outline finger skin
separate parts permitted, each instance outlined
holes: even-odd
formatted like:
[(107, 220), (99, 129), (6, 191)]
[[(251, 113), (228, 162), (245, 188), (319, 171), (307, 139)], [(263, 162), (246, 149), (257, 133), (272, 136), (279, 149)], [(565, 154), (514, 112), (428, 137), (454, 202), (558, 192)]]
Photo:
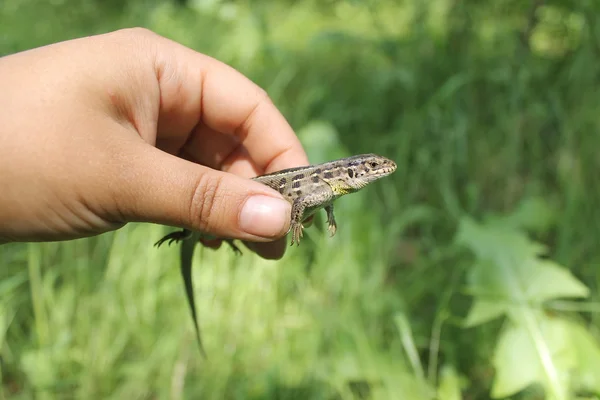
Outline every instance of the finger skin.
[[(215, 140), (214, 131), (234, 137), (222, 147), (232, 153), (241, 145), (246, 148), (259, 173), (283, 169), (290, 165), (304, 165), (308, 161), (305, 153), (292, 129), (270, 100), (264, 91), (234, 69), (214, 59), (196, 52), (161, 37), (155, 53), (155, 66), (161, 94), (161, 107), (158, 128), (158, 139), (167, 138), (171, 141), (171, 152), (186, 148), (201, 164), (210, 165), (216, 153), (227, 153), (211, 148), (207, 151), (202, 151), (206, 146), (207, 139)], [(228, 154), (220, 154), (225, 160)], [(195, 128), (190, 138), (189, 132)], [(191, 64), (198, 68), (190, 68)], [(176, 125), (172, 121), (180, 121)], [(198, 141), (205, 145), (197, 145)]]
[[(143, 29), (128, 29), (107, 34), (68, 41), (0, 58), (0, 121), (0, 185), (6, 192), (0, 199), (0, 241), (58, 240), (88, 236), (115, 229), (130, 221), (152, 222), (203, 230), (215, 235), (253, 241), (270, 241), (286, 233), (287, 223), (272, 227), (269, 234), (256, 235), (242, 228), (241, 210), (248, 200), (258, 195), (282, 199), (278, 193), (244, 178), (285, 168), (307, 164), (306, 155), (293, 131), (262, 89), (225, 64)], [(280, 254), (278, 242), (273, 242), (271, 251), (268, 244), (260, 245), (258, 252), (271, 259)], [(206, 195), (212, 196), (210, 213), (203, 213), (197, 203), (206, 203)]]

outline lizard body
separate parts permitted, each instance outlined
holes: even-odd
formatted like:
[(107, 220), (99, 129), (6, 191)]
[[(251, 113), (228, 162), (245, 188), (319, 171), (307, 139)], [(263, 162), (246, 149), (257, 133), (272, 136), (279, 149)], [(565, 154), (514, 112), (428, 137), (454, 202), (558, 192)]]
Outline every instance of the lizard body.
[[(252, 178), (252, 180), (262, 183), (279, 192), (292, 206), (290, 218), (290, 231), (292, 235), (291, 245), (299, 243), (303, 233), (303, 228), (302, 222), (322, 208), (326, 210), (328, 229), (332, 237), (336, 234), (337, 226), (334, 216), (333, 202), (341, 196), (358, 191), (372, 182), (393, 173), (396, 169), (396, 165), (393, 161), (381, 156), (373, 154), (363, 154), (315, 165), (291, 168)], [(169, 234), (158, 241), (155, 246), (159, 246), (165, 242), (170, 243), (182, 241), (181, 256), (181, 271), (185, 285), (187, 298), (195, 325), (197, 338), (201, 351), (204, 353), (198, 327), (192, 285), (192, 271), (191, 267), (194, 248), (199, 239), (209, 235), (184, 229)], [(242, 253), (231, 239), (224, 239), (237, 253)]]

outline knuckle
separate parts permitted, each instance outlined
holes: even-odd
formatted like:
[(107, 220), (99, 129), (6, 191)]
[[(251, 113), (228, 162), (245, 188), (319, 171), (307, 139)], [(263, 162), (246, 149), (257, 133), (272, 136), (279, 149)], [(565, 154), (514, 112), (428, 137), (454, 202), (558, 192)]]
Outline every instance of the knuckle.
[(271, 98), (267, 92), (267, 91), (260, 87), (258, 87), (256, 104), (254, 108), (249, 116), (249, 118), (257, 113), (258, 110), (262, 107), (266, 107), (268, 108), (274, 104)]
[(198, 226), (201, 231), (210, 231), (214, 221), (219, 221), (219, 204), (221, 197), (222, 178), (217, 176), (209, 176), (206, 174), (201, 174), (198, 179), (193, 192), (189, 209), (189, 218), (193, 226)]
[(256, 86), (256, 101), (254, 101), (253, 106), (249, 109), (247, 114), (243, 121), (236, 130), (236, 134), (243, 136), (241, 133), (248, 132), (252, 129), (252, 125), (256, 122), (257, 116), (259, 115), (261, 108), (268, 106), (273, 104), (268, 94), (265, 90), (258, 86)]

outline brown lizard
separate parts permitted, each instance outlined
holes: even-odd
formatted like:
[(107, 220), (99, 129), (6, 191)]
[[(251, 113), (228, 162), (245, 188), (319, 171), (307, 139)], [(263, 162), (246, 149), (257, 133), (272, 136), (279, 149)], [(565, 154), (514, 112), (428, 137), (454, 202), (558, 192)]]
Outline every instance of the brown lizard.
[[(363, 154), (315, 165), (306, 166), (287, 169), (256, 177), (251, 179), (266, 185), (279, 192), (292, 206), (290, 218), (291, 246), (295, 243), (299, 245), (300, 239), (303, 235), (303, 227), (302, 223), (320, 209), (324, 208), (327, 214), (328, 229), (332, 236), (336, 234), (337, 226), (334, 216), (333, 202), (341, 196), (358, 191), (372, 182), (393, 173), (396, 169), (396, 164), (391, 160), (375, 154)], [(154, 245), (159, 246), (165, 242), (170, 243), (182, 241), (181, 254), (181, 270), (192, 315), (195, 325), (197, 339), (204, 354), (198, 327), (194, 299), (192, 281), (192, 259), (195, 245), (202, 238), (207, 238), (211, 236), (200, 232), (194, 232), (185, 229), (180, 231), (172, 232), (161, 239)], [(223, 239), (238, 253), (242, 253), (231, 239)]]

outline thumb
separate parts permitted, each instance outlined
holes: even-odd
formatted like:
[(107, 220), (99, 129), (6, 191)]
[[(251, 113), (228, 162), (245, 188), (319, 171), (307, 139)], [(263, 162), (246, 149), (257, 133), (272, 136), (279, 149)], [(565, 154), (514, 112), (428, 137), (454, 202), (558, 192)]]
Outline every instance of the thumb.
[(129, 221), (143, 221), (183, 227), (193, 230), (212, 234), (221, 237), (255, 241), (270, 241), (284, 235), (289, 229), (291, 206), (279, 193), (262, 184), (227, 173), (215, 170), (181, 159), (150, 146), (144, 146), (144, 151), (127, 160), (133, 164), (124, 170), (131, 171), (122, 173), (124, 190), (120, 190), (116, 200), (122, 216)]

